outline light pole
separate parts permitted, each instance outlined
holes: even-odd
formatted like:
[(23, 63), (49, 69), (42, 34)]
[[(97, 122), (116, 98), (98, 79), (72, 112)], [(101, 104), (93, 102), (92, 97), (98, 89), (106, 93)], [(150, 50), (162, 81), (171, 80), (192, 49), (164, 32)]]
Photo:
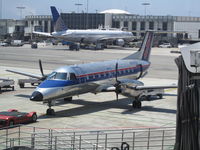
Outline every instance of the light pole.
[(22, 19), (22, 10), (26, 8), (27, 7), (19, 6), (15, 8), (19, 9), (20, 13), (20, 19)]
[(79, 6), (80, 6), (84, 5), (80, 3), (75, 3), (75, 6), (77, 6), (77, 13), (79, 13)]
[(145, 17), (146, 15), (146, 7), (150, 5), (150, 3), (145, 2), (141, 4), (144, 6), (145, 11), (144, 12)]
[(3, 15), (3, 5), (2, 7), (3, 3), (3, 0), (0, 0), (0, 19), (3, 19), (2, 15), (3, 17), (2, 13)]
[(89, 4), (89, 0), (87, 0), (87, 10), (86, 23), (86, 29), (88, 29), (88, 10)]

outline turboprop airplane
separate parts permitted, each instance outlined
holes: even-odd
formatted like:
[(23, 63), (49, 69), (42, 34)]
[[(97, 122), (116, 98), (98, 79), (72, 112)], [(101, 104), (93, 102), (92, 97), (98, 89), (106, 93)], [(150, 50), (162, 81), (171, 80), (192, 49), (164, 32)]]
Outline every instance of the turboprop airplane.
[[(57, 10), (54, 6), (51, 6), (51, 10), (53, 18), (55, 32), (51, 33), (39, 32), (34, 31), (33, 33), (45, 36), (61, 39), (65, 40), (72, 43), (94, 44), (95, 44), (97, 49), (102, 49), (104, 44), (109, 41), (113, 41), (116, 45), (123, 46), (125, 43), (125, 41), (130, 41), (134, 39), (132, 32), (130, 32), (119, 30), (103, 30), (97, 29), (77, 30), (72, 30), (67, 28)], [(78, 44), (70, 44), (69, 48), (72, 49), (77, 49), (78, 51), (79, 47)]]
[(40, 64), (42, 75), (34, 75), (29, 73), (21, 72), (17, 71), (7, 70), (8, 71), (32, 77), (39, 79), (44, 80), (35, 90), (32, 94), (30, 98), (31, 101), (41, 101), (44, 103), (48, 103), (47, 115), (51, 115), (54, 114), (54, 110), (51, 107), (53, 101), (63, 98), (67, 101), (71, 101), (73, 96), (82, 94), (90, 92), (94, 93), (105, 92), (115, 92), (118, 101), (118, 94), (133, 98), (132, 106), (135, 108), (141, 108), (141, 102), (139, 98), (143, 91), (149, 89), (156, 89), (173, 88), (177, 86), (146, 86), (141, 82), (137, 80), (145, 75), (150, 65), (149, 58), (151, 50), (154, 33), (150, 31), (147, 31), (144, 38), (140, 49), (135, 53), (122, 59), (106, 61), (75, 65), (65, 66), (59, 68), (55, 70), (49, 75), (44, 75), (41, 63)]

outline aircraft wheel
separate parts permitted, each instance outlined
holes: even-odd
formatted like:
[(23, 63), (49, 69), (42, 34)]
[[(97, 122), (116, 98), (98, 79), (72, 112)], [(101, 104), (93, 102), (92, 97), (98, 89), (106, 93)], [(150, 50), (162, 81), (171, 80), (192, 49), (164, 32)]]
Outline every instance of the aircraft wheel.
[(151, 95), (148, 95), (147, 98), (148, 101), (152, 100), (151, 99)]
[(37, 120), (37, 116), (38, 115), (34, 114), (32, 116), (32, 122), (36, 122)]
[(135, 101), (132, 102), (132, 107), (135, 108), (136, 108), (137, 102)]
[(141, 108), (142, 104), (141, 105), (141, 101), (137, 101), (137, 108)]
[(47, 109), (46, 114), (49, 115), (55, 115), (55, 113), (54, 109), (49, 109), (51, 108)]
[(163, 95), (161, 94), (157, 94), (157, 95), (161, 100), (163, 97)]
[(134, 108), (141, 108), (142, 104), (141, 105), (141, 101), (133, 101), (132, 106)]
[(24, 84), (22, 83), (19, 84), (20, 88), (24, 88)]
[(68, 97), (63, 99), (65, 100), (63, 101), (70, 102), (72, 101), (72, 97)]

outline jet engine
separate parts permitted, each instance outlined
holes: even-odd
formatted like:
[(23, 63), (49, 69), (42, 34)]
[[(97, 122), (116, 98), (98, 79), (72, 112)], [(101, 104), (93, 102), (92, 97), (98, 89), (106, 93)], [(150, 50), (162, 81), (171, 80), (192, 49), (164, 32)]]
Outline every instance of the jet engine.
[(114, 45), (123, 46), (125, 43), (126, 42), (122, 39), (118, 39), (114, 41)]

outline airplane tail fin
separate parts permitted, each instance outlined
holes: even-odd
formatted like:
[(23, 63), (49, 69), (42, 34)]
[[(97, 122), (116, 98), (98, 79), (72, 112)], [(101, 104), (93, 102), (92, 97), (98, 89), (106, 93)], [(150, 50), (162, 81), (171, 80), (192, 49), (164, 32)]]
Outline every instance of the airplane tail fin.
[(139, 50), (135, 53), (131, 55), (124, 58), (122, 59), (138, 59), (148, 61), (149, 59), (149, 58), (151, 51), (153, 40), (154, 35), (153, 31), (147, 31), (145, 34), (142, 44)]
[(67, 30), (67, 28), (65, 24), (57, 10), (55, 6), (51, 6), (50, 9), (51, 7), (51, 11), (53, 19), (54, 25), (54, 29), (56, 32), (63, 31)]

